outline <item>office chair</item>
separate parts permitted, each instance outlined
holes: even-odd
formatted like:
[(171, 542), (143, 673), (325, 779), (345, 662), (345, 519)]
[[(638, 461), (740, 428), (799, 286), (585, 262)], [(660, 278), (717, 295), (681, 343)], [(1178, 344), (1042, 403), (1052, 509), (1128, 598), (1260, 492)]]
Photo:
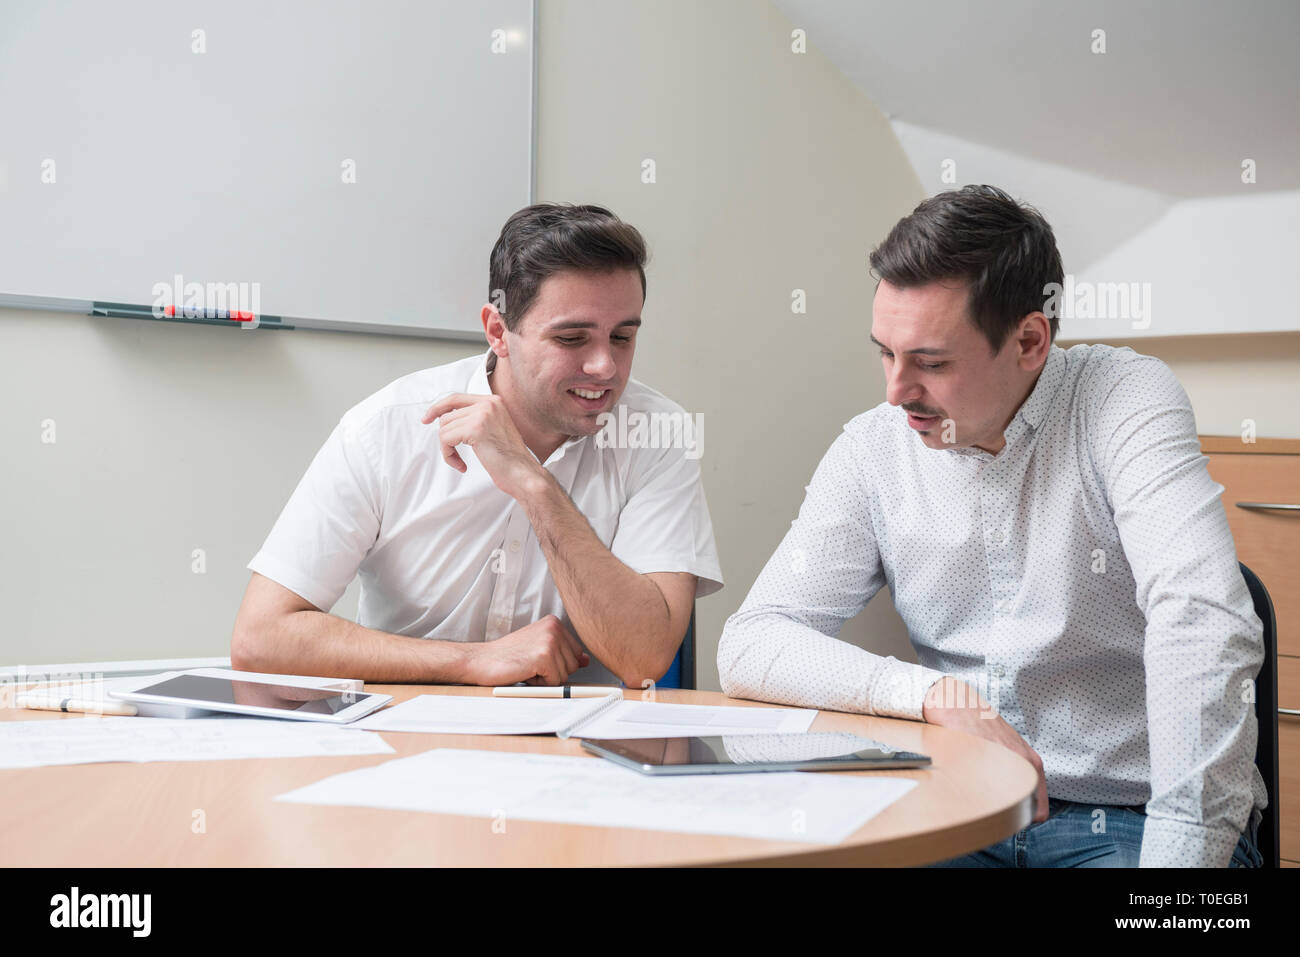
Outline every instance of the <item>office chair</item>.
[(696, 690), (695, 632), (695, 611), (693, 606), (688, 628), (678, 652), (666, 674), (656, 683), (656, 687)]
[(1280, 868), (1280, 818), (1278, 804), (1278, 705), (1276, 651), (1276, 619), (1272, 602), (1266, 589), (1256, 574), (1243, 563), (1238, 563), (1254, 604), (1256, 613), (1263, 625), (1264, 659), (1256, 682), (1255, 703), (1258, 725), (1258, 735), (1255, 761), (1265, 782), (1269, 805), (1263, 812), (1258, 833), (1258, 844), (1264, 867)]

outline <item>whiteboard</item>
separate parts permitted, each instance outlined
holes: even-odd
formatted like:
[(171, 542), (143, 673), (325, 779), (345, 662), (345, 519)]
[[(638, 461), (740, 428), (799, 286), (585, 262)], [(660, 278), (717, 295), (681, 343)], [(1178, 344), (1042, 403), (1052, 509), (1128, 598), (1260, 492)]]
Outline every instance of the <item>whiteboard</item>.
[(490, 298), (487, 261), (503, 222), (533, 198), (535, 17), (532, 0), (132, 0), (5, 0), (0, 10), (0, 305), (81, 310), (92, 301), (152, 306), (198, 285), (257, 300), (259, 314), (296, 327), (481, 338), (480, 307)]

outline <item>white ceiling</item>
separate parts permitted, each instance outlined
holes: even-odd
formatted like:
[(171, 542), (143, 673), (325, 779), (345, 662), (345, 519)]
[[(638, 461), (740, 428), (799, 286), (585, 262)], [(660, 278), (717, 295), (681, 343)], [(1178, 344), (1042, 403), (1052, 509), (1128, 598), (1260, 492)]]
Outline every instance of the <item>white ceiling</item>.
[[(1241, 161), (1257, 161), (1255, 192), (1300, 189), (1300, 0), (1089, 0), (1085, 3), (1050, 0), (772, 0), (778, 9), (895, 123), (919, 131), (974, 144), (1177, 199), (1241, 193)], [(1104, 29), (1107, 53), (1091, 53), (1093, 29)]]

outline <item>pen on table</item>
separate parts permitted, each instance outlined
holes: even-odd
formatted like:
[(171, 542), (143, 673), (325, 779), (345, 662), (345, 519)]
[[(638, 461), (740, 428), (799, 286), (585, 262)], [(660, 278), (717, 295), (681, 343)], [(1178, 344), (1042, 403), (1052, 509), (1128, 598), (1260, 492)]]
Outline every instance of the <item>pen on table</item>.
[(500, 697), (526, 697), (571, 698), (601, 697), (620, 691), (616, 688), (596, 686), (566, 686), (519, 686), (497, 687), (493, 688), (493, 695)]
[(32, 710), (45, 710), (126, 716), (137, 716), (138, 710), (132, 703), (72, 697), (64, 697), (36, 694), (16, 695), (15, 703), (17, 707)]

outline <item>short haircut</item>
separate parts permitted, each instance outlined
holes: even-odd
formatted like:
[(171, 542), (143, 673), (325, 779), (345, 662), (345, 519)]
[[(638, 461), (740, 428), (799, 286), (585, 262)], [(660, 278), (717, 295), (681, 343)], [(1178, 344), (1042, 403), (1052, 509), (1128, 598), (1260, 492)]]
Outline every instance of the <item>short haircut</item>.
[(523, 208), (507, 220), (491, 253), (490, 264), (489, 300), (498, 307), (508, 330), (517, 331), (518, 324), (533, 304), (544, 280), (553, 274), (567, 270), (603, 272), (625, 269), (638, 271), (644, 299), (646, 288), (645, 266), (647, 255), (644, 239), (636, 228), (622, 221), (609, 210), (599, 206), (544, 203)]
[[(968, 316), (997, 353), (1021, 318), (1036, 311), (1047, 312), (1048, 285), (1056, 282), (1058, 290), (1064, 283), (1063, 267), (1051, 226), (1034, 207), (1019, 203), (996, 186), (970, 185), (927, 198), (895, 225), (885, 240), (870, 255), (870, 266), (877, 277), (901, 288), (919, 287), (936, 281), (958, 279), (968, 282)], [(1049, 313), (1051, 339), (1057, 336), (1059, 319)]]

